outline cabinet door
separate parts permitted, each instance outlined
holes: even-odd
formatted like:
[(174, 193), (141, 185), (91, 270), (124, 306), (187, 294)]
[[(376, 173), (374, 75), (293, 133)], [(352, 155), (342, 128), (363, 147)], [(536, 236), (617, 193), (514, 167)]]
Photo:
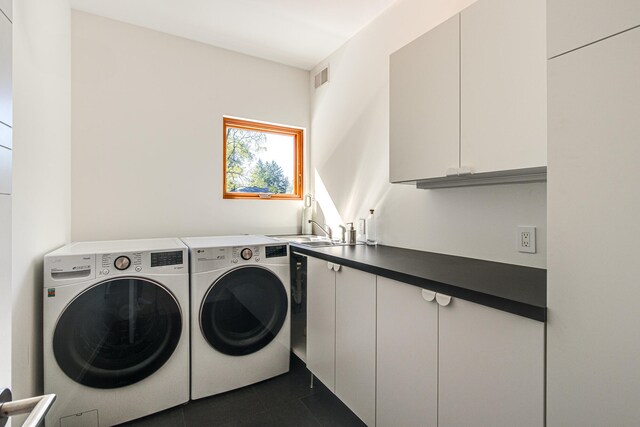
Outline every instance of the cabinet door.
[(453, 299), (448, 306), (439, 308), (439, 376), (438, 411), (439, 427), (465, 426), (520, 427), (533, 426), (540, 427), (544, 425), (544, 324), (536, 321), (459, 299)]
[(335, 391), (335, 317), (336, 301), (335, 274), (333, 270), (328, 269), (328, 262), (308, 256), (307, 261), (307, 368), (331, 391)]
[(0, 122), (10, 126), (13, 124), (12, 119), (12, 27), (11, 23), (6, 17), (0, 14)]
[(480, 0), (461, 12), (461, 166), (467, 166), (476, 172), (488, 172), (546, 166), (547, 127), (546, 120), (546, 34), (545, 0)]
[(553, 57), (640, 25), (640, 2), (636, 0), (547, 0), (548, 16), (548, 57)]
[(13, 13), (12, 0), (0, 0), (0, 9), (5, 16), (9, 19), (11, 20), (13, 19), (12, 15)]
[(445, 176), (447, 169), (459, 167), (459, 93), (459, 16), (458, 14), (391, 55), (390, 60), (390, 182), (399, 182)]
[(369, 426), (375, 426), (375, 412), (376, 338), (376, 276), (374, 275), (342, 266), (336, 274), (336, 341), (335, 345), (336, 367), (335, 393), (351, 410)]
[[(0, 194), (12, 194), (12, 150), (8, 149), (3, 146), (0, 146)], [(6, 126), (0, 123), (0, 127)]]
[(11, 281), (11, 258), (12, 254), (11, 225), (12, 213), (11, 196), (7, 195), (0, 195), (0, 296), (0, 326), (0, 341), (3, 345), (0, 349), (0, 389), (10, 388), (11, 382), (11, 314), (12, 316), (11, 297), (12, 290)]
[[(548, 205), (549, 238), (548, 243), (548, 303), (552, 316), (548, 325), (548, 426), (640, 425), (640, 382), (639, 287), (638, 237), (640, 233), (640, 197), (638, 160), (640, 156), (640, 27), (549, 61), (549, 96), (550, 130)], [(583, 234), (589, 229), (588, 240)]]
[(435, 427), (437, 423), (438, 316), (438, 305), (433, 301), (426, 301), (421, 294), (423, 289), (381, 277), (377, 277), (377, 412), (376, 420), (379, 427), (396, 426)]

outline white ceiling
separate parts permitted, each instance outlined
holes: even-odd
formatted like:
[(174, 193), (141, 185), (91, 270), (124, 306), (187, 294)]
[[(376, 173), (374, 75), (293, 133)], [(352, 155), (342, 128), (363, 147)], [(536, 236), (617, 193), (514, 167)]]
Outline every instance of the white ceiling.
[(71, 8), (167, 33), (308, 70), (323, 60), (393, 3), (394, 0), (135, 0), (70, 0)]

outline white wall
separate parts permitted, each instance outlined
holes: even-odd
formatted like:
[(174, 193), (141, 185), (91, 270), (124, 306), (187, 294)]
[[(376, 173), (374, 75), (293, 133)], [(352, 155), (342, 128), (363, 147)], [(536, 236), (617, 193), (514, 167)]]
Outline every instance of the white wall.
[(14, 398), (22, 398), (42, 392), (42, 258), (44, 254), (68, 242), (70, 230), (70, 14), (68, 0), (21, 0), (14, 2), (14, 38), (13, 99), (14, 103), (13, 208), (13, 289), (12, 370)]
[(72, 20), (72, 240), (89, 240), (244, 233), (291, 233), (299, 230), (301, 201), (222, 200), (222, 115), (228, 115), (307, 128), (309, 119), (309, 72), (81, 12), (73, 11)]
[[(469, 5), (473, 0), (400, 0), (312, 71), (312, 76), (330, 63), (330, 82), (317, 90), (311, 89), (311, 159), (315, 182), (316, 198), (330, 226), (366, 216), (369, 208), (375, 208), (378, 215), (378, 240), (385, 244), (538, 267), (546, 266), (546, 184), (542, 183), (432, 190), (418, 190), (413, 187), (388, 183), (389, 54), (393, 52)], [(538, 226), (537, 254), (521, 254), (516, 251), (516, 228), (519, 224)]]

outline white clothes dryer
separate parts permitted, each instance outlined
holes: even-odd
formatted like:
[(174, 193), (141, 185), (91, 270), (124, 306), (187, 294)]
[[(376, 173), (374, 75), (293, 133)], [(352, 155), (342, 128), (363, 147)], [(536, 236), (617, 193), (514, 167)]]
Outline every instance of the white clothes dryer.
[(55, 393), (58, 398), (46, 417), (46, 427), (86, 426), (110, 426), (137, 418), (184, 403), (189, 400), (189, 300), (188, 249), (179, 239), (147, 239), (139, 240), (72, 243), (46, 255), (44, 261), (43, 339), (45, 393)]
[(242, 387), (288, 372), (290, 353), (290, 276), (288, 243), (263, 236), (244, 235), (219, 237), (183, 238), (190, 251), (191, 298), (191, 399), (197, 399)]

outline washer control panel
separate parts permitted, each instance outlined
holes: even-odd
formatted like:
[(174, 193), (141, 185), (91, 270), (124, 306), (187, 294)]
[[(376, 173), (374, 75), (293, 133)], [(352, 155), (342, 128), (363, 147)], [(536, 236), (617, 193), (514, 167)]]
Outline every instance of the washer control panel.
[(143, 252), (115, 253), (100, 254), (96, 255), (97, 273), (98, 277), (102, 277), (125, 274), (146, 273), (158, 273), (156, 274), (182, 272), (187, 270), (187, 261), (186, 250), (169, 250), (171, 251)]

